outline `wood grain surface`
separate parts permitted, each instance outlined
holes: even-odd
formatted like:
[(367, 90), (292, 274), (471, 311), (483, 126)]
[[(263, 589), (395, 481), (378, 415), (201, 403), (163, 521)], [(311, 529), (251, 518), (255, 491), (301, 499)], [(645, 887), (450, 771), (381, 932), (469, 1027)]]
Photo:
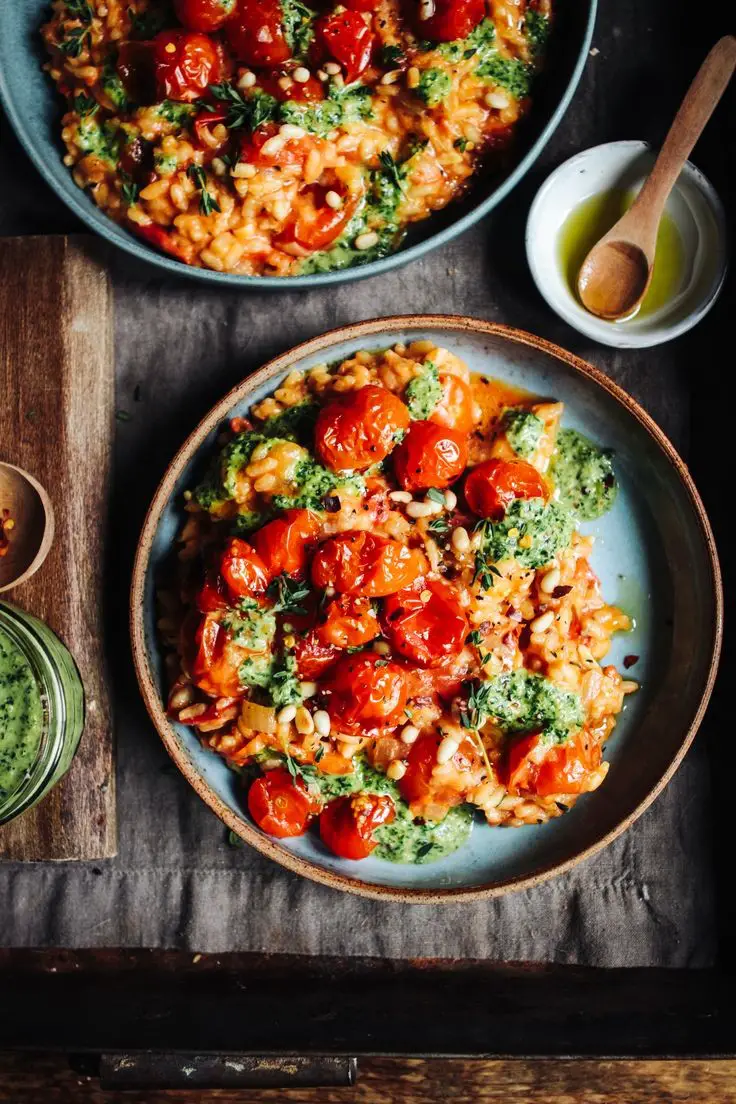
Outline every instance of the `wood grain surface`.
[(100, 859), (116, 854), (115, 796), (111, 710), (105, 675), (103, 628), (103, 556), (109, 497), (114, 400), (113, 320), (108, 275), (87, 238), (32, 237), (3, 239), (0, 250), (0, 459), (25, 467), (46, 487), (54, 508), (57, 535), (48, 558), (36, 575), (3, 597), (45, 620), (67, 645), (79, 666), (85, 688), (86, 724), (79, 751), (67, 776), (35, 809), (0, 829), (0, 857), (18, 860)]
[(299, 1104), (437, 1104), (448, 1101), (458, 1104), (685, 1104), (736, 1104), (736, 1061), (679, 1061), (643, 1060), (621, 1061), (469, 1060), (385, 1058), (362, 1058), (357, 1083), (350, 1088), (242, 1091), (218, 1090), (201, 1093), (171, 1091), (121, 1092), (101, 1091), (98, 1080), (86, 1074), (82, 1062), (74, 1070), (63, 1056), (36, 1053), (0, 1054), (0, 1104), (200, 1104), (270, 1104), (278, 1101)]

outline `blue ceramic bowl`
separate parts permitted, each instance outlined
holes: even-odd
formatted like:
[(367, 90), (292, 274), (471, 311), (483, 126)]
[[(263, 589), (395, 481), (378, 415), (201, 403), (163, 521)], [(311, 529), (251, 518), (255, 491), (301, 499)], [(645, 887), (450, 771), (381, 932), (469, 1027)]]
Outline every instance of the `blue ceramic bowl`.
[(93, 230), (112, 243), (170, 273), (225, 286), (287, 289), (334, 284), (379, 274), (418, 257), (459, 235), (492, 210), (513, 188), (532, 165), (558, 125), (573, 96), (585, 64), (593, 32), (597, 0), (565, 0), (560, 4), (547, 66), (536, 83), (532, 111), (520, 129), (510, 159), (502, 172), (489, 172), (479, 177), (466, 197), (413, 228), (399, 252), (372, 263), (338, 272), (286, 278), (240, 276), (187, 266), (156, 251), (110, 220), (74, 182), (63, 162), (60, 135), (61, 102), (41, 67), (45, 59), (39, 28), (48, 14), (48, 0), (2, 0), (0, 7), (0, 99), (19, 138), (39, 172), (74, 213)]
[[(131, 596), (131, 629), (137, 673), (147, 707), (169, 753), (203, 799), (244, 840), (292, 870), (335, 887), (370, 896), (424, 902), (493, 895), (534, 883), (564, 870), (610, 842), (648, 806), (676, 769), (700, 722), (714, 679), (721, 636), (722, 602), (718, 563), (709, 523), (685, 465), (653, 421), (628, 395), (586, 362), (531, 335), (482, 321), (440, 315), (373, 320), (336, 330), (287, 352), (251, 376), (218, 403), (184, 444), (167, 471), (147, 515), (137, 553)], [(228, 417), (246, 414), (252, 403), (268, 395), (290, 370), (343, 359), (354, 351), (428, 338), (453, 351), (476, 371), (565, 402), (564, 422), (614, 450), (620, 491), (613, 509), (597, 522), (580, 526), (597, 537), (592, 562), (601, 579), (605, 596), (635, 617), (634, 631), (616, 636), (609, 659), (620, 668), (625, 654), (640, 657), (629, 674), (641, 682), (641, 690), (629, 698), (605, 753), (612, 766), (601, 789), (582, 798), (567, 815), (540, 826), (500, 828), (477, 822), (467, 844), (451, 856), (426, 866), (398, 865), (372, 858), (354, 864), (328, 853), (315, 834), (283, 842), (264, 835), (248, 818), (242, 784), (215, 753), (202, 748), (194, 732), (165, 718), (163, 654), (156, 636), (155, 578), (182, 524), (182, 491), (191, 486), (214, 449), (218, 429)]]

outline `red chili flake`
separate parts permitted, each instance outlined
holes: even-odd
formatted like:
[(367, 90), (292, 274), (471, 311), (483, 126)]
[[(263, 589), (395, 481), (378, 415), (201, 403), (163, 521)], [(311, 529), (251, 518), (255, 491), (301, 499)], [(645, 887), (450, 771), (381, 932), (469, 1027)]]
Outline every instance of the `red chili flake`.
[(554, 587), (552, 594), (552, 598), (557, 599), (562, 598), (572, 590), (572, 586), (568, 585)]
[(625, 656), (623, 660), (623, 665), (625, 669), (628, 669), (637, 663), (640, 656), (631, 654)]

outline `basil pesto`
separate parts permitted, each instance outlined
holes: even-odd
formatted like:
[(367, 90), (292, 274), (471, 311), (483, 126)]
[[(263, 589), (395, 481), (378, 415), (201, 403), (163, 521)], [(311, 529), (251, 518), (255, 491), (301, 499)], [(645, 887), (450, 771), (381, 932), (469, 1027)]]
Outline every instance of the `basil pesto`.
[(478, 557), (486, 566), (514, 558), (522, 567), (535, 568), (542, 567), (551, 562), (555, 556), (569, 545), (574, 528), (574, 517), (562, 503), (554, 501), (546, 503), (541, 498), (513, 500), (502, 520), (483, 522), (483, 535)]
[(39, 689), (31, 668), (24, 655), (6, 633), (0, 628), (0, 802), (17, 791), (25, 776), (35, 762), (40, 745), (43, 725), (43, 708)]
[(544, 431), (544, 424), (540, 418), (531, 411), (522, 407), (514, 407), (506, 410), (502, 420), (502, 428), (511, 447), (521, 458), (528, 459), (534, 454), (538, 447)]
[(613, 468), (610, 451), (601, 449), (581, 433), (573, 429), (564, 429), (557, 436), (557, 447), (552, 466), (551, 473), (555, 483), (559, 501), (583, 520), (593, 520), (601, 516), (611, 508), (617, 496), (618, 487)]
[(428, 419), (442, 398), (442, 387), (439, 381), (439, 373), (437, 367), (431, 362), (427, 362), (422, 367), (421, 373), (413, 378), (406, 387), (404, 396), (411, 418), (415, 420), (424, 420)]

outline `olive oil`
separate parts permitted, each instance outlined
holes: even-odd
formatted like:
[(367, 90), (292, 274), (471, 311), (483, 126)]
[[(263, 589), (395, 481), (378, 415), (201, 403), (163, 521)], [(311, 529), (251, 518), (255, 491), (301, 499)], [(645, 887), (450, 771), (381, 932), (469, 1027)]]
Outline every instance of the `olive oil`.
[[(588, 252), (633, 203), (636, 194), (619, 188), (594, 195), (583, 201), (570, 213), (560, 230), (558, 240), (558, 254), (563, 273), (573, 295), (577, 298), (577, 280), (579, 271)], [(635, 318), (639, 318), (654, 314), (674, 298), (680, 289), (684, 270), (684, 248), (678, 229), (672, 217), (665, 211), (661, 221), (657, 239), (654, 268), (650, 287)]]

